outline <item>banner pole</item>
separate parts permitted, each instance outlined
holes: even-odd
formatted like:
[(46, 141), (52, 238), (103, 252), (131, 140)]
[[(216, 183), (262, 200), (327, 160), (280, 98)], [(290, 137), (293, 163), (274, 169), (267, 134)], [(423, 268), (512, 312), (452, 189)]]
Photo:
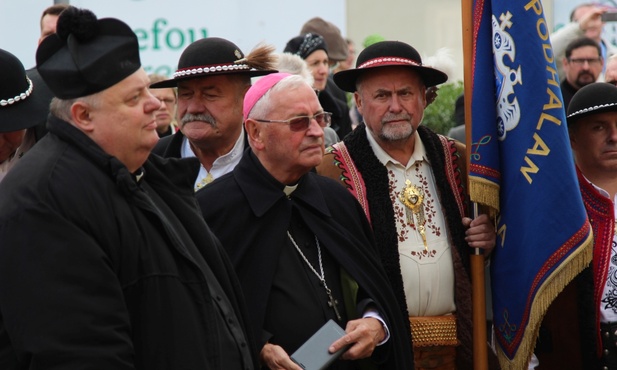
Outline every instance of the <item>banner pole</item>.
[[(488, 370), (487, 334), (486, 325), (485, 280), (484, 257), (483, 250), (479, 248), (474, 248), (470, 257), (472, 285), (472, 307), (473, 329), (473, 350), (474, 370)], [(472, 117), (471, 112), (472, 84), (473, 28), (473, 0), (462, 0), (462, 24), (464, 67), (464, 100), (466, 144), (467, 148), (466, 160), (468, 170), (470, 158)], [(473, 217), (478, 217), (478, 208), (477, 203), (473, 203)], [(469, 189), (469, 175), (468, 180), (467, 189)]]

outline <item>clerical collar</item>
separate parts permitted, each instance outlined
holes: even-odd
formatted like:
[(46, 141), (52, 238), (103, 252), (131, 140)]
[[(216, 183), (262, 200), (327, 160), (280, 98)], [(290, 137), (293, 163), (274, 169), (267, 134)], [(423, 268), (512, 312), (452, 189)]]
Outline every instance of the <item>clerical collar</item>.
[(284, 189), (283, 190), (287, 197), (291, 197), (289, 196), (297, 189), (298, 185), (299, 184), (296, 184), (292, 186), (286, 185)]
[(142, 179), (144, 175), (145, 172), (144, 172), (143, 168), (140, 168), (139, 170), (132, 174), (134, 178), (135, 182), (139, 183)]

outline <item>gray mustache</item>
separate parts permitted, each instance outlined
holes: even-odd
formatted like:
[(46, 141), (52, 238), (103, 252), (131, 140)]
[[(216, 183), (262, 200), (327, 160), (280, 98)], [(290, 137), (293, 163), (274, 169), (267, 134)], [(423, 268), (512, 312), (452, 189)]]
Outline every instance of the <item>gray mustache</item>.
[(189, 122), (200, 121), (207, 123), (215, 127), (217, 126), (216, 121), (213, 116), (212, 116), (208, 114), (193, 114), (187, 113), (182, 117), (181, 122), (182, 126), (183, 125)]
[(384, 115), (382, 119), (382, 122), (385, 122), (397, 120), (411, 120), (411, 116), (408, 114), (393, 114), (389, 113), (385, 115)]

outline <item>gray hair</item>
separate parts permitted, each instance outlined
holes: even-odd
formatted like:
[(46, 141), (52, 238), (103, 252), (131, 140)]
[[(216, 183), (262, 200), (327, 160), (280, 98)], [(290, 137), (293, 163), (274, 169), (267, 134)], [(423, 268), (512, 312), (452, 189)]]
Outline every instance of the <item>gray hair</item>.
[(276, 68), (279, 72), (283, 72), (291, 74), (303, 76), (312, 87), (314, 79), (311, 73), (305, 60), (299, 56), (295, 54), (285, 53), (281, 53), (277, 55), (277, 63)]
[(71, 111), (71, 107), (77, 102), (83, 102), (92, 107), (98, 107), (100, 103), (99, 92), (91, 95), (86, 96), (72, 99), (62, 99), (55, 97), (52, 100), (50, 104), (50, 110), (51, 114), (65, 121), (69, 122), (73, 122)]

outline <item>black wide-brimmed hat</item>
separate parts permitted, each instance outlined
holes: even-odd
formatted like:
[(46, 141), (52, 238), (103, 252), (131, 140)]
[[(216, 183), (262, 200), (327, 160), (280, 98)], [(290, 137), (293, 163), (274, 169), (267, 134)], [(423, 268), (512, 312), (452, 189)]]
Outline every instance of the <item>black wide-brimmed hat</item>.
[(438, 70), (427, 66), (423, 66), (420, 54), (411, 46), (405, 43), (398, 41), (381, 41), (373, 44), (364, 49), (358, 56), (355, 69), (351, 69), (339, 72), (334, 75), (334, 82), (342, 89), (349, 92), (356, 92), (356, 81), (361, 74), (372, 69), (379, 68), (397, 66), (405, 66), (410, 68), (417, 72), (423, 80), (426, 87), (434, 86), (446, 82), (448, 77), (444, 72)]
[(596, 82), (585, 86), (578, 90), (574, 95), (571, 100), (567, 110), (567, 123), (569, 125), (586, 116), (593, 114), (611, 111), (617, 111), (617, 87), (611, 84), (602, 82)]
[(45, 38), (38, 48), (36, 54), (37, 68), (41, 76), (56, 97), (63, 99), (70, 99), (90, 95), (109, 88), (137, 71), (141, 66), (138, 41), (136, 36), (130, 27), (122, 21), (111, 18), (98, 19), (90, 10), (69, 7), (60, 14), (57, 23), (57, 32)]
[(0, 132), (10, 132), (25, 129), (36, 125), (47, 115), (48, 105), (46, 101), (37, 92), (36, 88), (27, 76), (22, 63), (12, 54), (4, 50), (0, 49), (0, 86)]
[(260, 76), (275, 72), (277, 71), (271, 68), (274, 64), (275, 56), (271, 55), (272, 60), (262, 65), (263, 59), (254, 62), (252, 57), (253, 51), (246, 57), (237, 45), (225, 39), (216, 37), (208, 37), (196, 41), (190, 44), (182, 53), (179, 60), (177, 71), (173, 74), (173, 78), (152, 84), (150, 88), (161, 88), (176, 87), (178, 81), (215, 75), (226, 74), (245, 74), (251, 77)]

